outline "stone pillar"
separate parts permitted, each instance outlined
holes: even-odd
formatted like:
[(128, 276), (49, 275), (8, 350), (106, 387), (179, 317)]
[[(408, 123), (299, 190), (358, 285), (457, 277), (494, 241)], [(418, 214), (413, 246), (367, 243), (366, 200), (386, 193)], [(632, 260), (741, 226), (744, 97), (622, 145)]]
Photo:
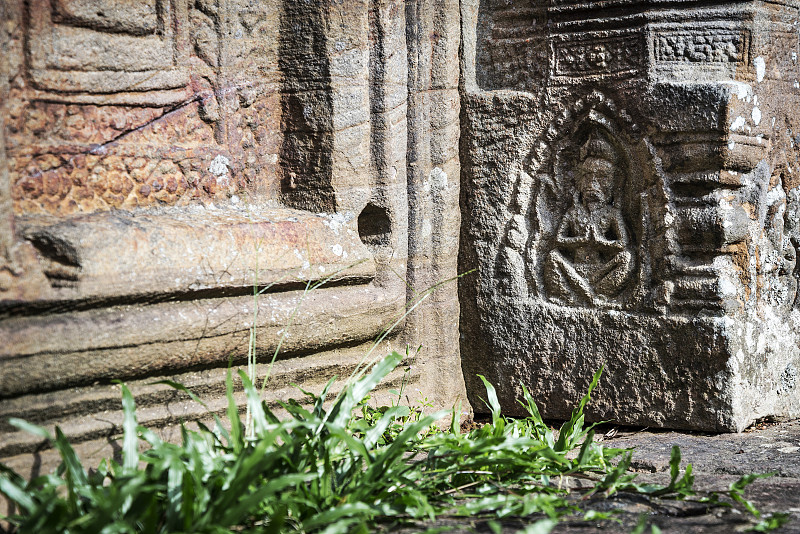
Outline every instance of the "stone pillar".
[(0, 73), (0, 301), (15, 301), (38, 298), (48, 293), (49, 288), (36, 260), (36, 256), (31, 245), (18, 239), (15, 231), (12, 201), (12, 191), (9, 174), (5, 135), (7, 117), (10, 110), (9, 96), (10, 92), (9, 76), (14, 67), (15, 56), (11, 52), (11, 42), (9, 35), (13, 30), (14, 21), (18, 19), (20, 6), (14, 5), (4, 2), (0, 7)]
[(605, 370), (590, 417), (627, 424), (737, 432), (762, 416), (800, 416), (797, 259), (800, 198), (798, 154), (798, 6), (793, 3), (741, 2), (696, 5), (678, 1), (662, 2), (655, 8), (643, 2), (619, 0), (601, 8), (579, 1), (466, 1), (462, 2), (464, 49), (462, 61), (462, 198), (464, 214), (460, 269), (478, 268), (476, 276), (461, 283), (464, 371), (476, 410), (481, 389), (475, 373), (482, 373), (499, 386), (504, 407), (514, 413), (521, 383), (532, 389), (545, 417), (565, 418), (599, 367)]
[[(458, 0), (406, 0), (409, 99), (408, 134), (409, 245), (408, 298), (413, 302), (420, 298), (423, 292), (435, 286), (440, 286), (409, 319), (408, 329), (412, 346), (421, 346), (431, 359), (425, 371), (425, 381), (436, 398), (461, 400), (464, 383), (460, 368), (452, 363), (459, 362), (458, 315), (458, 298), (456, 282), (460, 216), (458, 205), (460, 164), (458, 150), (460, 101), (458, 89), (459, 72), (458, 57), (460, 42)], [(468, 411), (468, 404), (464, 401), (463, 410)]]

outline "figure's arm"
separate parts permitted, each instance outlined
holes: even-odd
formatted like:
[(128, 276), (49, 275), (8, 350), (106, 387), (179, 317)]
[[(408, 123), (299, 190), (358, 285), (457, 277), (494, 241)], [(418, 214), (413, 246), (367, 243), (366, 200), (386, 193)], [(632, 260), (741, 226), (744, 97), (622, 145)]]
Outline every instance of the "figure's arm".
[(602, 235), (597, 236), (597, 240), (598, 244), (609, 248), (613, 251), (620, 251), (625, 249), (629, 243), (629, 237), (623, 220), (621, 215), (618, 211), (613, 214), (608, 226), (613, 229), (617, 239), (607, 239)]
[(576, 248), (588, 244), (588, 225), (584, 224), (582, 229), (576, 211), (570, 210), (565, 215), (558, 229), (555, 240), (556, 244), (568, 248)]

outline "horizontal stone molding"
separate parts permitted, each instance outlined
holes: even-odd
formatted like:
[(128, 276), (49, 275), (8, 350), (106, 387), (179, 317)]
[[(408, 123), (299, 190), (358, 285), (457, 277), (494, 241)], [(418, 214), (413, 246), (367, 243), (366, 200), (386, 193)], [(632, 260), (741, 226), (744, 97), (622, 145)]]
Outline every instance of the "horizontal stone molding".
[(0, 357), (0, 398), (85, 384), (179, 371), (188, 368), (223, 366), (232, 358), (240, 362), (246, 356), (251, 327), (255, 324), (259, 354), (271, 356), (280, 345), (281, 354), (302, 354), (376, 339), (384, 330), (402, 318), (406, 306), (404, 284), (399, 280), (389, 287), (369, 286), (322, 288), (307, 292), (300, 290), (254, 296), (201, 299), (145, 305), (120, 306), (51, 316), (16, 317), (0, 322), (0, 335), (4, 340)]
[(211, 289), (223, 292), (228, 290), (279, 287), (323, 281), (329, 282), (366, 283), (375, 277), (375, 263), (370, 252), (360, 240), (355, 214), (316, 214), (290, 209), (267, 210), (250, 207), (210, 208), (196, 206), (131, 213), (121, 211), (104, 212), (58, 220), (48, 226), (48, 218), (19, 218), (20, 234), (38, 249), (43, 272), (54, 289), (33, 305), (41, 305), (43, 301), (96, 300), (189, 294)]

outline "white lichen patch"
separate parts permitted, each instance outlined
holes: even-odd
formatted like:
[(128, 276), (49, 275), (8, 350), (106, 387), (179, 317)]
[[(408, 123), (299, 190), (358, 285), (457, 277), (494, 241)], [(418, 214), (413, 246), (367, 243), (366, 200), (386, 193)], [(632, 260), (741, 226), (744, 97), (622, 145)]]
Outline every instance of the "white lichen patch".
[(430, 179), (431, 181), (430, 186), (433, 192), (440, 194), (447, 190), (448, 186), (448, 177), (446, 173), (442, 169), (438, 167), (434, 167), (430, 174)]
[(735, 82), (734, 84), (736, 88), (736, 95), (739, 100), (749, 102), (752, 94), (752, 89), (750, 85), (746, 83), (740, 82)]
[(334, 255), (341, 257), (346, 257), (346, 253), (343, 248), (342, 245), (337, 243), (331, 246), (331, 251), (332, 251)]
[(736, 285), (726, 278), (723, 278), (720, 282), (719, 286), (719, 290), (722, 296), (729, 297), (737, 296), (737, 289)]
[(731, 124), (730, 128), (733, 132), (734, 131), (741, 129), (745, 126), (746, 120), (743, 116), (739, 115)]
[(758, 107), (754, 107), (752, 111), (752, 119), (755, 125), (758, 126), (761, 120), (762, 115), (760, 110)]
[(331, 214), (323, 213), (318, 214), (325, 219), (323, 219), (323, 224), (329, 228), (338, 236), (340, 231), (354, 218), (354, 214), (349, 211), (343, 211), (345, 212)]
[(758, 83), (762, 82), (765, 76), (766, 66), (764, 58), (760, 56), (755, 58), (754, 63), (756, 70), (756, 77)]
[(223, 155), (219, 154), (212, 161), (208, 168), (208, 171), (217, 178), (218, 182), (220, 180), (226, 179), (229, 171), (230, 164), (230, 160)]

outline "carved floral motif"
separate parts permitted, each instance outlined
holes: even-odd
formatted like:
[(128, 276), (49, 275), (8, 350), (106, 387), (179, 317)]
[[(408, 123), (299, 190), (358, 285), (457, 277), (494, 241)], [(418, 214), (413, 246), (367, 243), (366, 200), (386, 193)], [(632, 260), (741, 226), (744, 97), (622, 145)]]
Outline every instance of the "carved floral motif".
[(749, 45), (749, 34), (743, 31), (727, 30), (718, 29), (695, 32), (679, 31), (660, 31), (654, 35), (654, 49), (656, 61), (663, 62), (719, 63), (732, 63), (745, 61)]
[(567, 38), (563, 40), (557, 40), (554, 46), (554, 70), (556, 75), (565, 75), (569, 76), (616, 73), (637, 70), (640, 66), (640, 61), (642, 47), (640, 38), (636, 35), (623, 35), (625, 36), (599, 37), (588, 39), (584, 36), (579, 39)]

